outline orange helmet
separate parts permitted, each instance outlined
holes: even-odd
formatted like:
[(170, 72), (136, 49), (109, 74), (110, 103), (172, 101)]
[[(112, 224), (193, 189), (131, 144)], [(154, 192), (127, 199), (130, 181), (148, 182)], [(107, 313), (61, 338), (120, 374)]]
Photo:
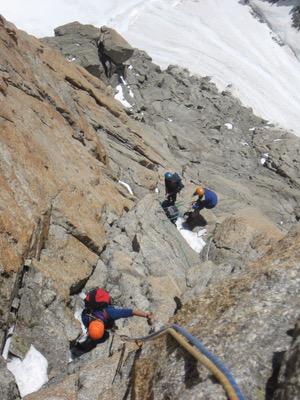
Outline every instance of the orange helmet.
[(102, 321), (98, 320), (94, 320), (89, 324), (88, 329), (88, 333), (91, 339), (96, 340), (100, 339), (103, 337), (104, 333), (104, 324)]
[(198, 186), (200, 187), (197, 187), (194, 194), (199, 196), (200, 198), (204, 196), (205, 192), (204, 188), (202, 186)]

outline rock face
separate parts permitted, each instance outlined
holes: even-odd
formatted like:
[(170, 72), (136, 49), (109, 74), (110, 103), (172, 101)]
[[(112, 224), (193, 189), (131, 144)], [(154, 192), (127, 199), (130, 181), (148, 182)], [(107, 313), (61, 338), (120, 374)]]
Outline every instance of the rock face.
[(300, 397), (300, 331), (300, 320), (298, 319), (297, 323), (293, 331), (293, 338), (291, 346), (289, 350), (285, 353), (283, 361), (280, 369), (280, 373), (277, 385), (278, 387), (276, 391), (275, 390), (274, 400), (292, 399), (296, 399)]
[[(185, 304), (174, 320), (181, 325), (185, 326), (211, 350), (220, 357), (233, 374), (247, 399), (260, 399), (271, 398), (276, 382), (275, 378), (280, 365), (278, 355), (289, 348), (290, 338), (286, 332), (293, 328), (299, 305), (300, 230), (298, 226), (270, 250), (266, 255), (249, 265), (248, 271), (239, 278), (228, 279), (220, 283), (210, 285), (209, 289)], [(227, 399), (221, 386), (216, 384), (208, 372), (201, 365), (196, 365), (187, 353), (179, 348), (177, 344), (169, 340), (162, 340), (155, 346), (147, 346), (143, 355), (139, 360), (138, 370), (149, 369), (143, 391), (139, 398), (149, 398), (162, 399), (169, 398), (192, 399)], [(286, 387), (283, 392), (286, 396), (275, 398), (296, 399), (295, 393), (299, 393), (299, 381), (297, 371), (299, 363), (298, 342), (296, 338), (288, 355), (287, 368), (285, 373)]]
[(10, 371), (6, 368), (6, 364), (3, 358), (0, 355), (0, 391), (1, 399), (10, 400), (19, 400), (20, 398), (18, 390), (13, 376)]
[[(69, 340), (74, 339), (74, 334), (63, 334), (68, 328), (70, 311), (67, 306), (70, 294), (79, 293), (96, 266), (100, 255), (107, 243), (107, 220), (116, 218), (132, 207), (134, 200), (118, 182), (122, 169), (130, 165), (137, 165), (132, 174), (141, 194), (156, 186), (157, 172), (148, 168), (151, 159), (151, 165), (163, 165), (163, 160), (154, 147), (147, 145), (144, 139), (151, 130), (144, 132), (139, 123), (129, 120), (122, 108), (109, 94), (105, 86), (85, 70), (64, 60), (59, 53), (46, 47), (36, 39), (18, 31), (1, 17), (0, 22), (0, 52), (2, 61), (0, 74), (1, 178), (0, 261), (1, 283), (1, 341), (18, 314), (18, 307), (9, 314), (14, 298), (21, 300), (20, 320), (24, 311), (22, 305), (24, 298), (19, 290), (27, 285), (24, 279), (24, 263), (28, 264), (35, 271), (42, 274), (40, 291), (49, 284), (61, 299), (62, 325), (59, 329), (64, 349), (60, 353), (63, 359), (67, 361)], [(100, 136), (110, 136), (120, 149), (120, 143), (126, 143), (118, 154), (122, 159), (117, 168), (111, 163)], [(28, 329), (35, 310), (28, 309), (24, 324), (17, 324), (15, 337), (25, 335), (24, 330)], [(49, 306), (41, 300), (36, 304), (41, 315)], [(30, 335), (23, 348), (36, 341)], [(52, 319), (51, 324), (55, 324), (57, 315), (49, 313)], [(157, 141), (152, 130), (153, 144)], [(20, 355), (25, 352), (14, 350)]]
[[(189, 75), (189, 71), (173, 66), (162, 72), (143, 51), (135, 50), (125, 80), (120, 84), (116, 75), (109, 80), (110, 89), (88, 71), (99, 77), (99, 61), (96, 44), (99, 32), (97, 28), (74, 23), (58, 28), (55, 37), (37, 41), (0, 18), (0, 126), (1, 131), (0, 262), (0, 295), (1, 339), (5, 338), (8, 326), (16, 325), (9, 352), (22, 358), (32, 343), (48, 359), (51, 381), (37, 393), (29, 395), (25, 399), (117, 399), (124, 398), (146, 399), (190, 398), (225, 399), (223, 389), (199, 366), (170, 340), (146, 345), (143, 350), (131, 345), (123, 346), (118, 336), (69, 364), (69, 345), (79, 334), (80, 328), (72, 313), (83, 305), (78, 293), (99, 285), (110, 291), (116, 305), (138, 307), (153, 311), (164, 324), (185, 303), (175, 319), (202, 339), (228, 366), (248, 399), (263, 399), (276, 393), (279, 363), (277, 354), (288, 349), (290, 340), (286, 332), (294, 326), (299, 308), (299, 258), (300, 232), (296, 225), (300, 217), (300, 147), (298, 138), (270, 126), (226, 92), (219, 93), (209, 79)], [(204, 184), (217, 192), (220, 201), (216, 209), (204, 211), (192, 230), (207, 229), (206, 244), (200, 256), (190, 248), (174, 225), (167, 219), (160, 205), (164, 199), (163, 174), (168, 170), (180, 172), (186, 185), (177, 200), (181, 215), (190, 208), (195, 185)], [(133, 336), (146, 333), (145, 320), (136, 319), (118, 321), (119, 332)], [(125, 110), (111, 95), (117, 84), (121, 85), (124, 97), (133, 106)], [(70, 62), (63, 57), (72, 56)]]

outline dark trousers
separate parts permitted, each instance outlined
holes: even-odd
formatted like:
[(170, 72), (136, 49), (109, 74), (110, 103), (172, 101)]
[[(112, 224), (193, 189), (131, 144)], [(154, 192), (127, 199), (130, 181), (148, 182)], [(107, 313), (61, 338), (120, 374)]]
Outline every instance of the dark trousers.
[(174, 193), (167, 193), (167, 201), (168, 201), (170, 206), (175, 204), (177, 197), (177, 192), (172, 192)]
[(107, 330), (104, 332), (104, 336), (101, 339), (97, 340), (92, 340), (89, 336), (84, 342), (80, 343), (77, 343), (70, 349), (72, 354), (73, 358), (77, 358), (83, 354), (88, 352), (92, 350), (99, 344), (103, 343), (109, 339), (109, 332)]

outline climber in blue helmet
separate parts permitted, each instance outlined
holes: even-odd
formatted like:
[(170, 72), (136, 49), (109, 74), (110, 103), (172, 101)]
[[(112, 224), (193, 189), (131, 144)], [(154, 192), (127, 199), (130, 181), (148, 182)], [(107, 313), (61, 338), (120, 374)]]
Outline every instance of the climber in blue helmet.
[(176, 201), (177, 195), (182, 189), (184, 186), (180, 177), (177, 173), (166, 172), (164, 175), (165, 179), (165, 186), (166, 198), (169, 204), (169, 206), (174, 205)]

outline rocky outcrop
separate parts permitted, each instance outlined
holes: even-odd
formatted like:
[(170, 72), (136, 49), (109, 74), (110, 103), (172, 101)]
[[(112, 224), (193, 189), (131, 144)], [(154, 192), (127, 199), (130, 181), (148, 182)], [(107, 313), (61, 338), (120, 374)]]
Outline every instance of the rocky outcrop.
[(100, 31), (99, 44), (102, 52), (107, 56), (116, 64), (120, 64), (128, 60), (133, 54), (134, 49), (131, 46), (120, 34), (113, 29), (105, 26), (101, 26)]
[(101, 70), (104, 75), (103, 67), (100, 66), (97, 47), (97, 43), (100, 33), (99, 29), (91, 25), (83, 25), (77, 22), (74, 22), (55, 29), (55, 38), (52, 37), (44, 38), (43, 41), (46, 45), (50, 45), (63, 53), (67, 61), (81, 65), (91, 73), (97, 77), (101, 77)]

